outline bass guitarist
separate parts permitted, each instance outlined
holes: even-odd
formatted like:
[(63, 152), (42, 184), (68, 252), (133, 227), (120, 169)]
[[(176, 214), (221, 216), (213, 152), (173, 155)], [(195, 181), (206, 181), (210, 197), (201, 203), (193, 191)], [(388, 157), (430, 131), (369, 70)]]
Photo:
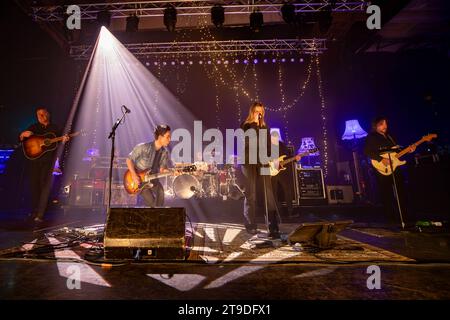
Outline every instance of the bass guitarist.
[[(46, 209), (48, 200), (50, 194), (52, 179), (52, 175), (55, 161), (56, 149), (45, 153), (40, 157), (33, 160), (29, 160), (30, 174), (31, 207), (31, 212), (29, 216), (37, 223), (42, 223)], [(43, 135), (51, 133), (58, 137), (61, 133), (60, 129), (55, 124), (51, 123), (49, 111), (44, 107), (40, 107), (36, 109), (37, 123), (33, 124), (20, 134), (19, 139), (21, 141), (34, 135)], [(66, 143), (69, 139), (68, 136), (64, 136), (62, 141)]]
[[(169, 154), (167, 147), (171, 140), (171, 128), (167, 125), (158, 125), (154, 131), (154, 136), (155, 140), (152, 142), (137, 144), (129, 155), (126, 161), (128, 169), (131, 173), (134, 182), (138, 185), (141, 183), (141, 179), (137, 173), (140, 172), (149, 170), (153, 173), (162, 173), (169, 172)], [(140, 194), (143, 199), (146, 206), (153, 207), (163, 206), (164, 202), (164, 190), (162, 185), (158, 179), (152, 181), (152, 188), (143, 188)]]

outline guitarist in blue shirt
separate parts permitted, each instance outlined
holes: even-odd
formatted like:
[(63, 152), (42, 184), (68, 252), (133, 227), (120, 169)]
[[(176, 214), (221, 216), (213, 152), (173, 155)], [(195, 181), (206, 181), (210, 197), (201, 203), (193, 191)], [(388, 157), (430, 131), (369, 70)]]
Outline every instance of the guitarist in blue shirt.
[[(138, 185), (141, 183), (139, 175), (136, 173), (149, 170), (153, 173), (161, 173), (168, 172), (169, 160), (169, 153), (166, 147), (168, 146), (171, 140), (171, 130), (169, 126), (165, 125), (158, 125), (154, 131), (154, 136), (155, 140), (152, 142), (138, 144), (130, 153), (127, 160), (127, 166), (131, 173), (134, 182)], [(163, 206), (164, 202), (164, 190), (162, 185), (159, 180), (153, 180), (151, 188), (144, 188), (140, 193), (146, 206), (153, 207)]]

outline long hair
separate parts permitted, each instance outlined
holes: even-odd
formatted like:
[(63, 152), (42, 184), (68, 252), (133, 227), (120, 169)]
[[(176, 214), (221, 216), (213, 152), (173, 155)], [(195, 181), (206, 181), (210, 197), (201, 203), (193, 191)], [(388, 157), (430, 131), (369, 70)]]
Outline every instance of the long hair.
[(248, 115), (244, 123), (245, 124), (252, 123), (254, 120), (254, 111), (256, 107), (262, 107), (263, 111), (261, 122), (262, 127), (267, 127), (264, 119), (265, 113), (265, 109), (264, 105), (260, 102), (255, 102), (250, 106)]

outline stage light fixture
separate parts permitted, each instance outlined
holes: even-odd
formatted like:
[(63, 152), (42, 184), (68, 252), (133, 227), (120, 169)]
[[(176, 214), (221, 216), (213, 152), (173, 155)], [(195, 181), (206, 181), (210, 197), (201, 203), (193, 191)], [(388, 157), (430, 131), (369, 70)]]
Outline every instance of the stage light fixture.
[(225, 20), (225, 16), (224, 12), (225, 10), (222, 5), (218, 4), (215, 4), (211, 9), (211, 20), (214, 25), (218, 28), (223, 27), (224, 22)]
[(295, 24), (296, 20), (295, 6), (292, 3), (288, 2), (284, 2), (284, 3), (281, 8), (281, 13), (284, 21), (289, 24)]
[(269, 61), (266, 59), (264, 59), (263, 62), (266, 63)]
[(254, 59), (253, 63), (254, 61), (254, 64), (256, 64), (258, 63), (258, 59)]
[(139, 28), (139, 17), (135, 14), (128, 16), (126, 20), (126, 32), (137, 32)]
[(250, 29), (255, 32), (259, 32), (261, 29), (264, 23), (263, 15), (262, 13), (259, 9), (255, 9), (250, 15)]
[(105, 27), (109, 27), (111, 22), (111, 17), (112, 17), (111, 13), (107, 10), (102, 10), (104, 11), (99, 11), (97, 14), (97, 21), (100, 25), (101, 26)]
[(165, 6), (164, 13), (164, 24), (169, 32), (171, 32), (175, 31), (175, 29), (177, 21), (177, 11), (175, 7), (171, 4), (169, 4)]

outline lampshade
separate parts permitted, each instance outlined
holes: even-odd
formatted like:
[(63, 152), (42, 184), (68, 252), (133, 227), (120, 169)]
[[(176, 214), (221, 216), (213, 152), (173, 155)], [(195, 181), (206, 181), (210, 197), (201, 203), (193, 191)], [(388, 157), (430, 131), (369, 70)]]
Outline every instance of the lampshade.
[(281, 132), (279, 128), (271, 128), (270, 131), (271, 136), (273, 132), (276, 132), (278, 134), (279, 140), (279, 141), (283, 141), (281, 134)]
[(346, 126), (345, 131), (342, 137), (342, 140), (350, 140), (363, 138), (367, 136), (367, 132), (363, 130), (361, 126), (360, 125), (358, 120), (354, 119), (355, 120), (350, 120), (346, 121)]
[[(313, 137), (304, 137), (303, 136), (301, 145), (298, 151), (300, 152), (298, 153), (304, 153), (312, 149), (315, 149), (316, 147)], [(317, 152), (310, 154), (311, 155), (317, 155), (319, 154), (318, 150)]]

